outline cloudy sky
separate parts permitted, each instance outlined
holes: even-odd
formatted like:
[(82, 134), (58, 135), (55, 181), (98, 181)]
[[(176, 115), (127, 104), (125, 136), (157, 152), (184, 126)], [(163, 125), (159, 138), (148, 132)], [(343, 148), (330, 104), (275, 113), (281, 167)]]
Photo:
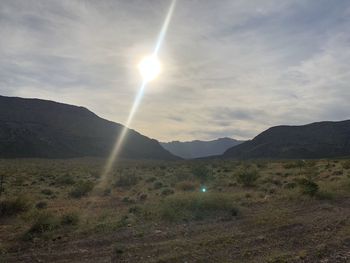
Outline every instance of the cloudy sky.
[[(164, 44), (159, 55), (162, 62), (162, 75), (148, 86), (139, 109), (130, 127), (150, 137), (165, 141), (176, 140), (209, 139), (226, 136), (242, 139), (250, 139), (270, 126), (282, 124), (302, 124), (323, 120), (341, 120), (350, 118), (350, 0), (219, 0), (178, 0)], [(100, 116), (121, 123), (125, 122), (141, 81), (136, 66), (142, 56), (151, 52), (169, 6), (171, 0), (104, 0), (98, 1), (76, 0), (0, 0), (0, 95), (43, 98), (87, 107)]]

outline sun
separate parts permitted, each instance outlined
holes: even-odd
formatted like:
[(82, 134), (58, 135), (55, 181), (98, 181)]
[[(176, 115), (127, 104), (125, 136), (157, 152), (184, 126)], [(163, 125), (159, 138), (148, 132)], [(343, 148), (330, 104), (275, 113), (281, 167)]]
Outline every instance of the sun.
[(139, 62), (138, 67), (140, 73), (144, 81), (151, 81), (155, 79), (159, 74), (161, 70), (161, 65), (159, 60), (157, 56), (155, 55), (150, 55), (146, 56)]

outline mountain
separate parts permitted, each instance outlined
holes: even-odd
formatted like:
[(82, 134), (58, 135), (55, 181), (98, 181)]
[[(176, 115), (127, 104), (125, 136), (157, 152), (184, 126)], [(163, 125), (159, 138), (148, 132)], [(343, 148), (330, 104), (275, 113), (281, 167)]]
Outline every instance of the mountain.
[(327, 121), (314, 123), (300, 126), (278, 126), (270, 128), (257, 136), (253, 140), (247, 141), (229, 149), (221, 156), (225, 158), (235, 158), (239, 159), (254, 158), (288, 158), (292, 159), (299, 158), (320, 158), (335, 157), (350, 156), (350, 120), (334, 122)]
[(229, 148), (239, 144), (243, 142), (234, 139), (228, 138), (220, 138), (215, 140), (209, 141), (203, 141), (197, 140), (185, 142), (175, 141), (170, 142), (166, 143), (160, 143), (164, 148), (175, 155), (179, 156), (186, 159), (205, 157), (215, 155), (219, 155), (225, 152)]
[[(64, 158), (90, 156), (98, 156), (105, 157), (110, 153), (117, 136), (124, 126), (120, 124), (108, 121), (99, 117), (84, 107), (80, 107), (44, 100), (0, 96), (0, 158), (31, 157), (56, 158)], [(134, 159), (162, 159), (169, 160), (178, 158), (162, 148), (158, 141), (148, 138), (133, 130), (129, 129), (127, 138), (121, 153), (121, 157)]]

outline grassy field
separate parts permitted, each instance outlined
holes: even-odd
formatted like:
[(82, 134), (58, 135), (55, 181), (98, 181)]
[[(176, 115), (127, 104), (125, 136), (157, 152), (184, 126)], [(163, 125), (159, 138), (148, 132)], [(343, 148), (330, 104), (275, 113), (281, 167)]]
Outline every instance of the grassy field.
[(85, 159), (57, 160), (29, 159), (25, 160), (0, 160), (0, 177), (3, 181), (0, 205), (0, 262), (331, 262), (350, 262), (350, 160), (268, 161), (243, 161), (217, 160), (165, 162), (145, 161), (125, 161), (118, 163), (112, 173), (105, 178), (100, 178), (104, 160), (87, 158)]

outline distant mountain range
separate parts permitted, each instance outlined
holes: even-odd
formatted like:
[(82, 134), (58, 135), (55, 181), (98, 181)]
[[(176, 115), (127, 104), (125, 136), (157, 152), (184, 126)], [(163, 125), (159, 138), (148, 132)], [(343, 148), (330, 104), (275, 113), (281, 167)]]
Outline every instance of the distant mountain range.
[[(105, 157), (109, 155), (118, 135), (123, 128), (121, 124), (102, 119), (86, 108), (44, 100), (0, 96), (0, 158), (40, 157), (45, 158), (65, 158), (91, 156)], [(172, 160), (181, 159), (177, 156), (188, 159), (214, 156), (218, 158), (249, 159), (260, 158), (288, 159), (307, 158), (321, 158), (350, 156), (350, 120), (334, 122), (320, 122), (299, 126), (277, 126), (268, 129), (249, 141), (243, 142), (228, 138), (222, 138), (211, 141), (201, 141), (160, 143), (133, 130), (129, 129), (127, 138), (120, 156), (124, 158), (135, 159), (153, 159)]]
[[(121, 124), (116, 123), (100, 118), (92, 112), (85, 108), (44, 100), (0, 96), (0, 158), (33, 157), (56, 158), (64, 158), (90, 156), (99, 156), (104, 157), (109, 155), (114, 144), (117, 136), (123, 127)], [(121, 153), (121, 157), (134, 159), (158, 159), (169, 160), (180, 159), (170, 153), (161, 146), (158, 141), (148, 138), (133, 130), (129, 129), (127, 138)]]
[(184, 142), (176, 141), (169, 142), (165, 143), (160, 143), (164, 148), (175, 155), (179, 156), (183, 158), (188, 159), (204, 157), (223, 154), (226, 150), (233, 146), (234, 146), (239, 144), (243, 142), (234, 139), (228, 138), (220, 138), (215, 140), (209, 141), (203, 141), (197, 140)]
[(337, 157), (350, 156), (350, 120), (345, 121), (331, 122), (330, 121), (320, 122), (299, 126), (278, 126), (270, 128), (258, 135), (253, 140), (247, 141), (229, 149), (220, 157), (227, 158), (243, 159), (258, 158), (318, 158)]

